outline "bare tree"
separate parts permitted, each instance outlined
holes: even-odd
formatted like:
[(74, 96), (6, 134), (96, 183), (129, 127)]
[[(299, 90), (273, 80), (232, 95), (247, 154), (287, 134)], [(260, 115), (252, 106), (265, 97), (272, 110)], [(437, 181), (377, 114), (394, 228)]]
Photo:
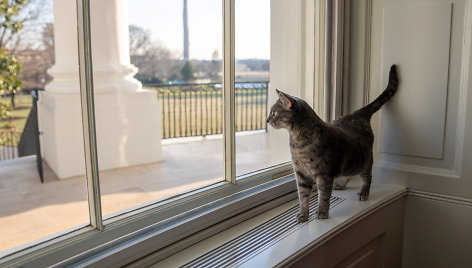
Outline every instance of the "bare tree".
[(41, 39), (41, 29), (43, 25), (43, 21), (48, 20), (45, 18), (51, 14), (50, 5), (46, 5), (47, 0), (22, 0), (25, 4), (19, 11), (17, 16), (15, 16), (15, 20), (23, 26), (16, 32), (8, 28), (1, 29), (0, 36), (0, 47), (6, 48), (14, 54), (18, 50), (36, 48)]
[(43, 48), (51, 54), (53, 60), (54, 58), (54, 27), (53, 23), (47, 23), (43, 26), (41, 34), (42, 36), (42, 44)]
[(23, 68), (19, 76), (23, 83), (23, 88), (45, 88), (43, 87), (53, 79), (46, 71), (54, 65), (54, 29), (52, 23), (46, 23), (41, 31), (42, 41), (38, 44), (41, 47), (37, 49), (22, 49), (16, 51), (16, 55), (23, 66)]
[(130, 55), (141, 55), (145, 53), (152, 46), (151, 33), (149, 30), (147, 30), (135, 25), (129, 25), (129, 31), (130, 51)]
[(209, 77), (214, 81), (220, 81), (221, 79), (220, 73), (222, 70), (222, 62), (219, 53), (217, 49), (215, 49), (212, 55), (212, 59), (209, 70)]
[(130, 33), (130, 51), (131, 63), (138, 68), (137, 78), (143, 82), (156, 83), (169, 79), (179, 73), (180, 69), (180, 61), (178, 61), (176, 55), (158, 41), (152, 40), (151, 33), (150, 31), (135, 25), (130, 25), (129, 29)]

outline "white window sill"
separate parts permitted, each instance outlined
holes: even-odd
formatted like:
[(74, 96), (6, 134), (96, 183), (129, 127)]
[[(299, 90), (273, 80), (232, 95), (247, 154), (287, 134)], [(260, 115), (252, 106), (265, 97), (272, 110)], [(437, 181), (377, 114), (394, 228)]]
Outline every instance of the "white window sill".
[[(372, 185), (369, 201), (363, 202), (358, 201), (357, 191), (360, 187), (360, 182), (356, 181), (351, 181), (346, 189), (342, 191), (334, 191), (333, 196), (345, 199), (341, 203), (333, 207), (330, 211), (330, 218), (325, 220), (310, 220), (309, 222), (301, 224), (296, 230), (288, 234), (280, 240), (272, 245), (265, 247), (258, 253), (245, 260), (235, 264), (235, 266), (246, 267), (271, 267), (283, 264), (294, 258), (306, 248), (322, 242), (350, 225), (382, 207), (406, 195), (406, 189), (398, 186), (384, 185)], [(282, 213), (292, 207), (298, 204), (298, 200), (293, 200), (234, 226), (226, 230), (206, 239), (159, 262), (152, 265), (151, 267), (178, 267), (183, 265), (213, 249), (250, 230), (268, 220)]]

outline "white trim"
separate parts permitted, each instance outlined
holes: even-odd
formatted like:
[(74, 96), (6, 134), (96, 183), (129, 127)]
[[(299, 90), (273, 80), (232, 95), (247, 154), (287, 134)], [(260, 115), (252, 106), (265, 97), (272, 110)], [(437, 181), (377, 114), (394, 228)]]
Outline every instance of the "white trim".
[[(277, 264), (276, 267), (284, 267), (289, 266), (304, 256), (309, 252), (321, 246), (326, 242), (335, 237), (339, 234), (355, 225), (355, 224), (405, 196), (409, 196), (427, 199), (472, 207), (472, 199), (420, 191), (409, 189), (401, 189), (393, 186), (392, 190), (385, 191), (381, 191), (377, 194), (384, 195), (379, 200), (359, 212), (352, 214), (354, 215), (328, 231), (319, 237), (295, 252), (288, 258)], [(239, 214), (233, 218), (203, 231), (204, 235), (198, 234), (183, 241), (178, 244), (174, 244), (171, 249), (166, 248), (165, 250), (152, 253), (144, 258), (130, 264), (125, 262), (96, 262), (90, 258), (90, 262), (84, 262), (79, 265), (94, 267), (103, 267), (103, 265), (110, 265), (114, 266), (121, 265), (129, 265), (129, 267), (145, 267), (154, 264), (158, 261), (170, 256), (174, 258), (172, 255), (201, 241), (206, 237), (216, 234), (226, 236), (220, 232), (233, 225), (231, 222), (239, 224), (249, 219), (270, 209), (268, 203), (254, 209)], [(286, 202), (292, 200), (296, 197), (296, 193), (291, 193), (271, 202), (276, 202), (279, 204), (278, 213), (272, 213), (272, 217), (284, 210), (279, 207), (287, 208), (287, 204), (281, 205)], [(210, 249), (215, 245), (212, 243), (206, 243), (202, 246), (194, 245), (196, 246)], [(374, 193), (379, 189), (385, 188), (387, 189), (392, 186), (382, 186), (378, 185), (374, 187)], [(345, 197), (354, 194), (356, 189), (347, 190), (348, 194), (343, 196)], [(325, 225), (320, 220), (309, 224), (316, 225)], [(244, 232), (244, 227), (240, 230), (236, 226), (240, 234)], [(352, 202), (360, 202), (351, 198), (347, 198)], [(169, 261), (162, 267), (167, 267)], [(343, 214), (347, 211), (343, 208)], [(339, 222), (338, 218), (333, 222)], [(344, 191), (337, 194), (344, 194)], [(291, 201), (291, 204), (298, 201)], [(313, 231), (315, 229), (309, 228)]]
[[(357, 196), (357, 191), (360, 186), (360, 180), (353, 180), (346, 190), (333, 192), (333, 196), (343, 199), (341, 204), (334, 207), (330, 212), (330, 218), (323, 220), (312, 220), (308, 222), (300, 224), (300, 228), (296, 231), (290, 234), (278, 242), (269, 246), (255, 256), (234, 265), (244, 267), (287, 267), (289, 262), (313, 246), (318, 246), (354, 224), (386, 206), (406, 196), (407, 192), (406, 188), (389, 185), (373, 185), (371, 191), (371, 199), (366, 202), (359, 202)], [(268, 211), (213, 236), (154, 264), (152, 267), (179, 267), (217, 247), (229, 241), (238, 237), (242, 234), (249, 231), (298, 204), (298, 200), (293, 200)], [(259, 251), (253, 247), (252, 251)], [(152, 264), (148, 262), (146, 265)]]
[(468, 198), (460, 197), (449, 195), (439, 194), (435, 193), (416, 190), (412, 189), (408, 189), (408, 196), (416, 197), (421, 198), (433, 200), (443, 202), (471, 207), (472, 207), (472, 199)]
[(70, 246), (78, 241), (86, 239), (97, 233), (99, 231), (89, 225), (77, 227), (80, 229), (62, 232), (58, 234), (49, 236), (39, 240), (5, 251), (1, 252), (0, 257), (0, 264), (7, 266), (13, 264), (12, 268), (18, 266), (28, 260), (36, 258), (46, 254), (52, 253), (59, 248)]
[(182, 250), (203, 240), (211, 236), (227, 229), (264, 212), (277, 206), (297, 198), (298, 197), (296, 192), (292, 192), (281, 197), (263, 204), (254, 208), (237, 215), (220, 223), (214, 225), (208, 228), (166, 247), (163, 249), (152, 253), (137, 261), (127, 265), (127, 267), (146, 267)]
[(225, 180), (234, 184), (236, 183), (236, 170), (235, 123), (235, 0), (223, 0), (223, 86), (223, 97), (224, 105), (223, 109), (224, 113), (223, 118), (223, 125), (224, 129), (223, 133), (224, 137), (224, 172)]
[(382, 168), (401, 171), (407, 172), (424, 174), (436, 176), (448, 177), (452, 178), (459, 179), (460, 177), (459, 173), (455, 170), (443, 169), (417, 165), (408, 164), (396, 162), (382, 161), (374, 161), (373, 168)]
[(80, 90), (82, 119), (84, 143), (85, 168), (86, 172), (87, 191), (89, 211), (90, 225), (102, 231), (103, 227), (101, 200), (99, 176), (97, 145), (95, 117), (94, 91), (92, 58), (90, 18), (91, 17), (90, 8), (90, 0), (77, 1), (77, 21), (78, 25), (77, 29), (79, 58), (79, 70)]
[(454, 167), (456, 173), (458, 177), (461, 177), (462, 169), (462, 163), (464, 143), (465, 122), (466, 118), (467, 102), (467, 93), (469, 86), (469, 77), (471, 61), (470, 60), (470, 55), (472, 47), (472, 5), (469, 0), (465, 2), (466, 8), (464, 21), (462, 55), (462, 61), (460, 81), (459, 101), (458, 110), (456, 144)]
[[(360, 221), (366, 218), (396, 201), (404, 197), (414, 197), (434, 200), (442, 202), (446, 202), (458, 205), (472, 206), (472, 199), (458, 197), (438, 194), (427, 192), (418, 191), (410, 189), (399, 189), (396, 191), (388, 194), (384, 191), (384, 197), (374, 205), (367, 208), (356, 214), (339, 225), (322, 235), (319, 239), (315, 239), (300, 250), (296, 251), (288, 258), (277, 264), (277, 267), (286, 267), (294, 263), (301, 258), (314, 249), (319, 247), (342, 232), (350, 228)], [(203, 252), (213, 248), (218, 245), (225, 242), (234, 237), (234, 236), (221, 233), (217, 235), (227, 239), (208, 239), (205, 243), (194, 247), (200, 247), (207, 248)], [(158, 268), (162, 264), (154, 262), (162, 258), (155, 258), (149, 257), (131, 264), (130, 267), (146, 267), (155, 263)], [(277, 215), (288, 206), (284, 204), (276, 209), (278, 212), (270, 214), (273, 215), (257, 221), (259, 223)], [(312, 224), (319, 226), (310, 228), (310, 232), (303, 232), (306, 234), (311, 233), (320, 228), (324, 225), (324, 221), (317, 221)], [(237, 227), (235, 232), (229, 232), (240, 234), (246, 231), (245, 226), (251, 219)], [(177, 253), (181, 256), (185, 257), (198, 256), (200, 255), (190, 248), (189, 251), (194, 253), (185, 254)], [(171, 261), (162, 265), (162, 267), (170, 266), (173, 262)], [(391, 186), (378, 186), (373, 186), (376, 192), (375, 188), (389, 187)], [(346, 190), (352, 192), (346, 196), (355, 194), (355, 191)], [(359, 202), (349, 198), (353, 202)], [(343, 215), (347, 210), (343, 209)], [(245, 262), (242, 266), (248, 266)], [(282, 244), (288, 241), (281, 241)], [(334, 221), (339, 222), (339, 218)], [(295, 237), (300, 237), (300, 235), (295, 235)], [(170, 257), (176, 259), (174, 255)], [(294, 245), (289, 243), (292, 247)], [(292, 204), (297, 202), (293, 201)], [(253, 258), (259, 258), (257, 256)], [(340, 194), (339, 192), (334, 192)]]
[(357, 223), (396, 201), (406, 196), (407, 196), (407, 190), (403, 189), (405, 190), (399, 191), (383, 200), (374, 206), (363, 211), (354, 217), (351, 218), (341, 224), (334, 229), (322, 236), (321, 238), (314, 241), (299, 251), (294, 254), (289, 258), (278, 264), (276, 267), (287, 267), (292, 265), (313, 250), (320, 247), (326, 242), (353, 226)]

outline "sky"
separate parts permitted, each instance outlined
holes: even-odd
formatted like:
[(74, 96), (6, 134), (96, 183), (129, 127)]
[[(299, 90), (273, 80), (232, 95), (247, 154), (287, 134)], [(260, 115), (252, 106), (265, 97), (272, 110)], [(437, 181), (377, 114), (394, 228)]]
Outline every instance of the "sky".
[[(182, 6), (183, 0), (127, 0), (128, 23), (136, 25), (151, 31), (153, 40), (157, 41), (179, 55), (183, 55), (183, 39)], [(236, 16), (235, 20), (236, 38), (235, 42), (236, 50), (235, 55), (237, 59), (246, 59), (250, 58), (265, 59), (270, 59), (270, 0), (235, 0), (235, 10)], [(188, 0), (188, 9), (190, 52), (190, 59), (211, 59), (212, 53), (216, 50), (222, 58), (222, 4), (223, 0)], [(25, 29), (37, 38), (41, 38), (41, 31), (44, 23), (53, 21), (53, 0), (33, 0), (33, 8), (41, 7), (40, 18), (33, 23), (26, 23)], [(26, 14), (29, 10), (25, 9)]]
[[(128, 0), (128, 17), (129, 23), (139, 26), (152, 32), (152, 38), (173, 51), (182, 54), (183, 48), (182, 4), (184, 0)], [(253, 58), (262, 59), (269, 59), (270, 55), (270, 0), (235, 0), (235, 11), (236, 46), (235, 56), (239, 59)], [(222, 57), (222, 0), (188, 0), (189, 48), (191, 59), (210, 59), (216, 48)]]

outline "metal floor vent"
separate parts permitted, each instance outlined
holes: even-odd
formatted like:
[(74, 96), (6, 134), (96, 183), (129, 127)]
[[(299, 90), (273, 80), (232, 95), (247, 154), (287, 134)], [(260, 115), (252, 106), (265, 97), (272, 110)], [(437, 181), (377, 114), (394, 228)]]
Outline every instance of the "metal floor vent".
[[(208, 252), (180, 267), (236, 267), (268, 247), (279, 241), (305, 224), (300, 224), (294, 219), (298, 210), (298, 205), (295, 206), (257, 226), (243, 234)], [(314, 219), (318, 203), (317, 198), (317, 194), (310, 199), (310, 214), (309, 221)], [(336, 197), (331, 197), (330, 202), (330, 209), (344, 201), (344, 199)]]

